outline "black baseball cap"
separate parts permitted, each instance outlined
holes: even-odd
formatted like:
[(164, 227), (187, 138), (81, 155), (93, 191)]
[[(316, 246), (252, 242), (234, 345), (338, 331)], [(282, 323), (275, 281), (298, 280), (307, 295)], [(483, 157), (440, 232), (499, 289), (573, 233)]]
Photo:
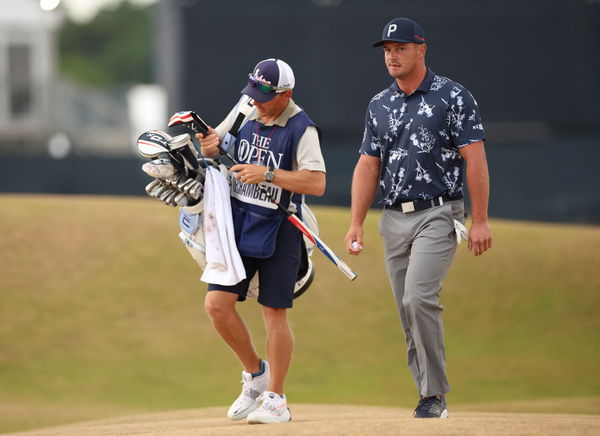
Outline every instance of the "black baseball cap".
[(425, 35), (421, 26), (416, 22), (408, 18), (396, 18), (385, 25), (382, 35), (382, 39), (372, 44), (372, 47), (377, 47), (383, 45), (383, 43), (387, 41), (396, 42), (412, 42), (420, 44), (426, 43)]

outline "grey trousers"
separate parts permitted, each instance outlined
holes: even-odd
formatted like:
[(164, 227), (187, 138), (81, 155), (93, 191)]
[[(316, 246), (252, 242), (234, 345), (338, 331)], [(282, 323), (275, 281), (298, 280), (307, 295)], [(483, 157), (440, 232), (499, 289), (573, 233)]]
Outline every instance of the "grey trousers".
[(445, 368), (445, 352), (442, 313), (443, 307), (438, 302), (443, 280), (448, 271), (457, 248), (453, 219), (465, 222), (463, 200), (454, 200), (443, 205), (421, 211), (405, 214), (396, 210), (385, 209), (379, 223), (379, 230), (383, 238), (385, 262), (391, 287), (396, 300), (406, 340), (409, 368), (415, 381), (418, 392), (422, 396), (442, 395), (449, 391)]

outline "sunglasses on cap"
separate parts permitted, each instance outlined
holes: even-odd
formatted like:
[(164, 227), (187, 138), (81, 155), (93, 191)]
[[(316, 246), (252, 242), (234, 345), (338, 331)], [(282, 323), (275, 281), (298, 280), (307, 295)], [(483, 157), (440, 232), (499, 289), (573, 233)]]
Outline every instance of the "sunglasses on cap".
[(269, 94), (278, 91), (284, 91), (290, 88), (277, 87), (272, 85), (266, 81), (258, 79), (250, 73), (248, 76), (248, 85), (257, 88), (261, 92), (265, 94)]

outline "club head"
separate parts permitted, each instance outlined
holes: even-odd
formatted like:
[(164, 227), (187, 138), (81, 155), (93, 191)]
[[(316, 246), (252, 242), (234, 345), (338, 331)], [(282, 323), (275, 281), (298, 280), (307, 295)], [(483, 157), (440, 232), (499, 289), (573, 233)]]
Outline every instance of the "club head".
[(175, 176), (177, 171), (169, 159), (158, 159), (148, 162), (142, 165), (142, 171), (150, 176), (158, 179), (167, 180)]
[(177, 206), (175, 199), (180, 193), (179, 192), (174, 190), (174, 191), (170, 193), (170, 194), (164, 201), (168, 206), (175, 207)]
[(175, 189), (169, 187), (160, 193), (157, 197), (160, 201), (166, 202), (166, 200), (172, 196), (174, 196), (173, 194), (177, 195), (177, 191)]
[(179, 189), (181, 191), (187, 192), (187, 189), (194, 184), (194, 180), (192, 179), (186, 179), (177, 183), (177, 189)]
[(191, 189), (190, 190), (189, 194), (194, 200), (198, 200), (202, 197), (204, 188), (201, 184), (197, 182), (197, 184)]
[(177, 185), (180, 181), (181, 180), (185, 180), (185, 175), (184, 177), (181, 173), (177, 173), (175, 176), (167, 180), (166, 181), (167, 184), (172, 187), (177, 189)]
[(174, 199), (175, 203), (180, 207), (183, 207), (188, 205), (189, 204), (189, 200), (188, 196), (184, 193), (179, 193)]
[(195, 180), (189, 178), (189, 182), (184, 185), (181, 190), (195, 199), (199, 198), (197, 197), (193, 197), (191, 193), (192, 191), (196, 192), (200, 192), (202, 188), (200, 184), (200, 183)]
[(148, 158), (154, 158), (164, 153), (169, 153), (169, 142), (173, 139), (170, 135), (163, 131), (157, 130), (153, 130), (142, 133), (137, 140), (137, 146), (139, 154)]
[(160, 198), (160, 196), (164, 194), (166, 192), (171, 190), (170, 186), (162, 183), (154, 189), (150, 194), (150, 196), (161, 199)]
[(145, 191), (148, 195), (153, 196), (152, 193), (157, 187), (161, 185), (161, 183), (160, 181), (155, 179), (156, 180), (151, 181), (145, 188)]

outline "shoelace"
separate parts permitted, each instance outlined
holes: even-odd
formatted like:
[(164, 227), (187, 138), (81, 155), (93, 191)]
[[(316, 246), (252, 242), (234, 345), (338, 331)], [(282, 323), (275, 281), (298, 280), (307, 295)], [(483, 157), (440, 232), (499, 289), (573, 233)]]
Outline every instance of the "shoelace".
[(243, 393), (247, 396), (252, 397), (252, 389), (248, 386), (245, 385), (243, 388)]
[(441, 405), (441, 401), (435, 397), (428, 397), (426, 398), (422, 398), (420, 399), (416, 409), (418, 410), (420, 409), (424, 409), (428, 410), (430, 409), (432, 405)]
[(250, 381), (247, 382), (242, 378), (241, 382), (239, 382), (243, 384), (242, 392), (247, 396), (252, 397), (250, 398), (254, 398), (258, 397), (253, 393), (258, 392), (252, 388), (252, 382)]
[(285, 402), (283, 402), (277, 406), (277, 402), (275, 398), (272, 398), (268, 395), (264, 395), (263, 398), (262, 406), (261, 407), (267, 410), (271, 410), (273, 411), (281, 409), (285, 404)]

